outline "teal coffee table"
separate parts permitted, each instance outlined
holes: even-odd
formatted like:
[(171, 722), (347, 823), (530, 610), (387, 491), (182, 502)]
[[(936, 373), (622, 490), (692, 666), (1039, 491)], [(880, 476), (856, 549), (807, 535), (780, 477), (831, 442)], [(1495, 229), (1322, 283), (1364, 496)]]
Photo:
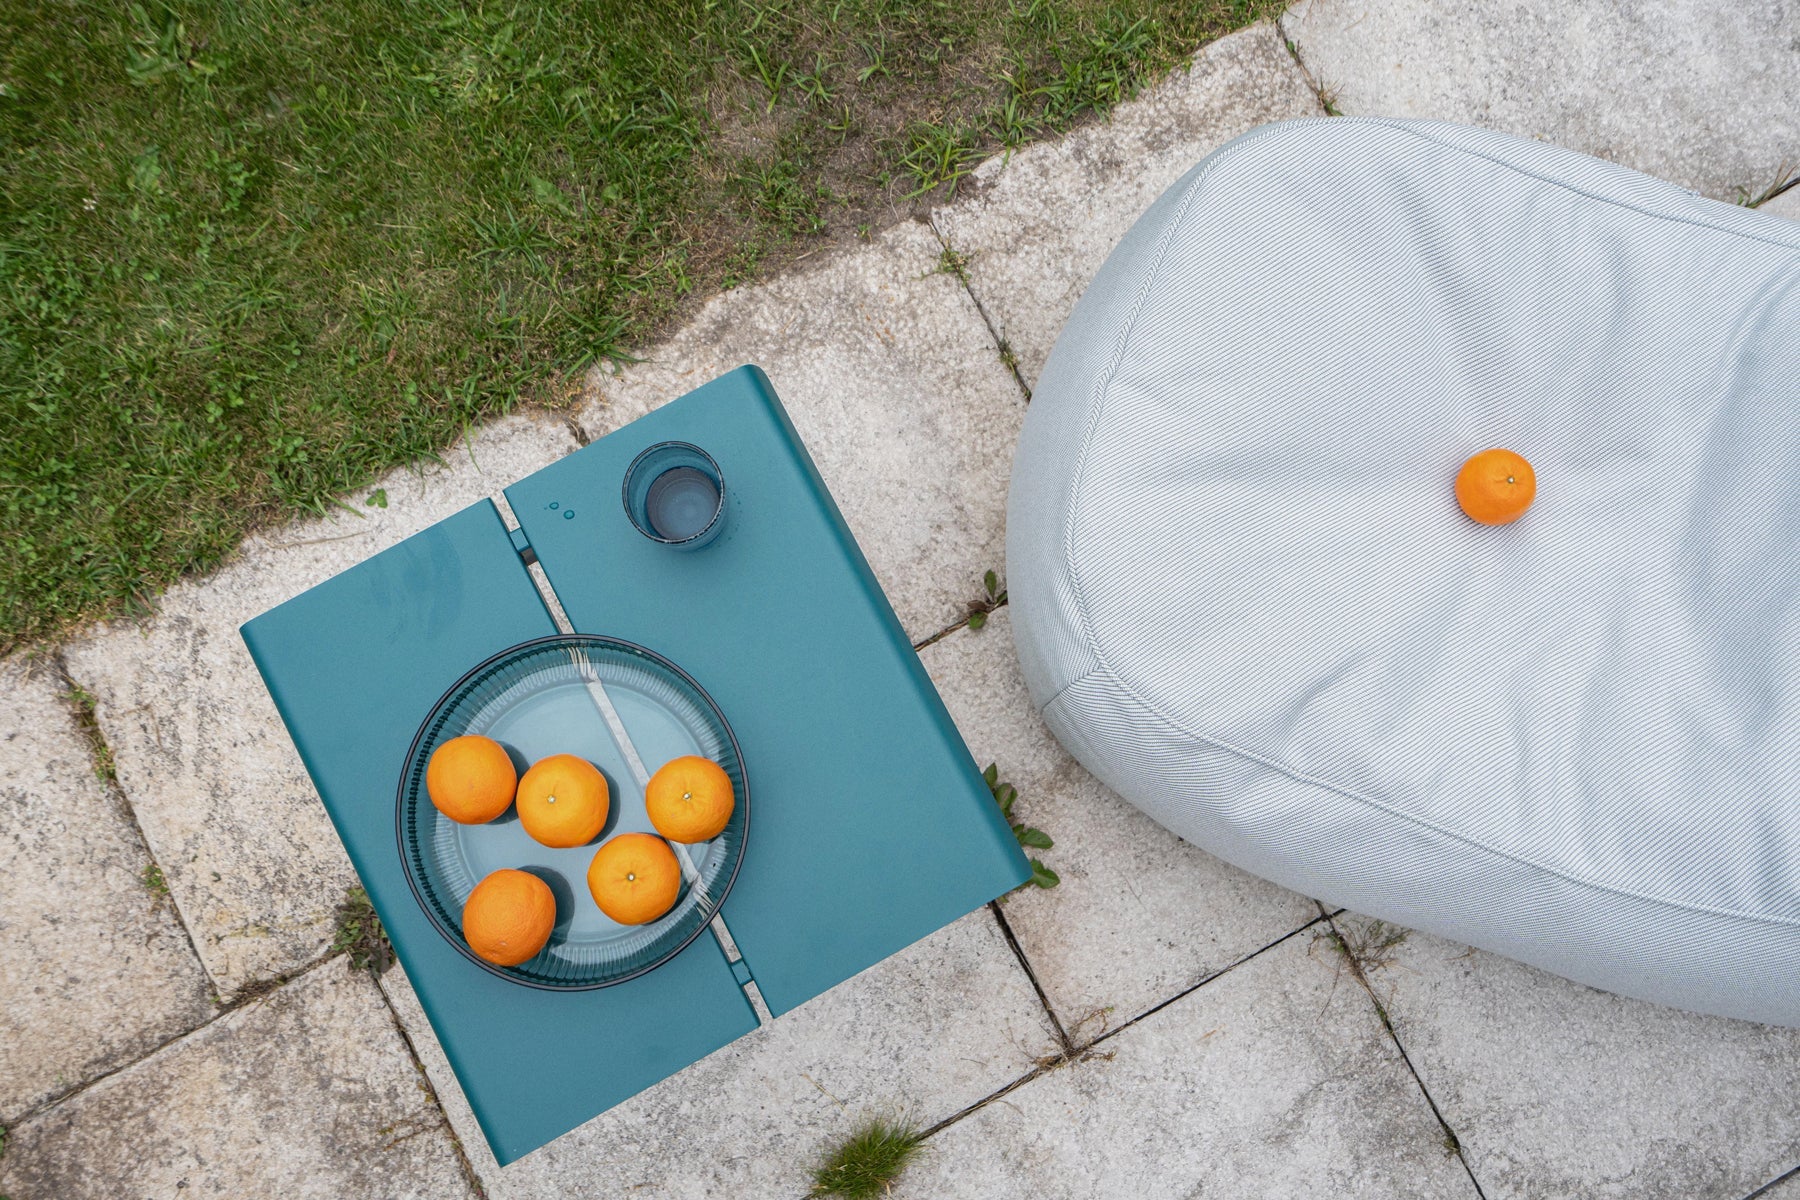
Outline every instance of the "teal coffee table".
[[(243, 625), (242, 634), (499, 1162), (510, 1162), (754, 1029), (758, 1020), (743, 988), (752, 982), (776, 1017), (1027, 880), (1030, 871), (975, 765), (765, 375), (743, 366), (521, 481), (505, 492), (521, 528), (509, 531), (492, 502), (480, 502)], [(611, 986), (572, 991), (531, 986), (473, 963), (433, 923), (409, 884), (396, 831), (396, 797), (414, 738), (447, 691), (474, 668), (512, 647), (559, 632), (526, 569), (539, 562), (575, 630), (640, 646), (683, 670), (713, 701), (736, 737), (751, 803), (739, 867), (719, 913), (740, 957), (729, 957), (713, 930), (701, 933), (661, 964)], [(671, 439), (702, 447), (725, 478), (725, 515), (715, 537), (698, 549), (658, 543), (634, 528), (621, 497), (625, 473), (641, 452)], [(578, 877), (573, 900), (590, 903)]]

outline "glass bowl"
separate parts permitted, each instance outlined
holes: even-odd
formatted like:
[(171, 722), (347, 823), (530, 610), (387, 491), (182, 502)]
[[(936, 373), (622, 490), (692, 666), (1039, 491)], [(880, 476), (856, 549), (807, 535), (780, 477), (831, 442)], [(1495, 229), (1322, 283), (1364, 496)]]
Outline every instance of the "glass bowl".
[[(703, 932), (724, 901), (742, 861), (749, 814), (748, 786), (738, 744), (724, 716), (704, 690), (674, 663), (638, 645), (602, 636), (567, 634), (529, 641), (502, 652), (471, 670), (441, 698), (421, 727), (406, 757), (398, 792), (395, 833), (411, 889), (432, 924), (460, 953), (485, 970), (528, 986), (569, 991), (622, 983), (669, 960)], [(440, 743), (465, 733), (490, 737), (505, 747), (521, 777), (530, 764), (550, 754), (571, 753), (592, 762), (605, 776), (611, 793), (608, 819), (598, 838), (585, 846), (563, 850), (543, 846), (524, 833), (513, 807), (487, 825), (461, 825), (443, 816), (431, 803), (423, 782), (430, 757)], [(671, 911), (641, 927), (618, 925), (599, 911), (586, 886), (586, 870), (600, 844), (621, 832), (655, 832), (644, 809), (643, 781), (664, 763), (690, 753), (718, 761), (732, 781), (736, 801), (730, 823), (716, 839), (691, 845), (672, 844), (682, 865), (683, 887)], [(501, 967), (476, 957), (461, 934), (461, 908), (477, 882), (503, 866), (527, 871), (547, 881), (556, 897), (558, 917), (549, 942), (536, 958), (515, 967)]]

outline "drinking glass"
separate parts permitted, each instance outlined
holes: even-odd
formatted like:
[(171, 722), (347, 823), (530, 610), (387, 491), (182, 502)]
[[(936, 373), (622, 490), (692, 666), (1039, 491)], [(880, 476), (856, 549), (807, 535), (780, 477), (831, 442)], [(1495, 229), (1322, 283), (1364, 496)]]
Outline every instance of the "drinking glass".
[(716, 461), (701, 448), (685, 442), (669, 441), (653, 445), (638, 455), (627, 469), (623, 486), (623, 499), (627, 515), (636, 529), (652, 541), (682, 549), (695, 549), (710, 543), (723, 527), (725, 512), (725, 483)]

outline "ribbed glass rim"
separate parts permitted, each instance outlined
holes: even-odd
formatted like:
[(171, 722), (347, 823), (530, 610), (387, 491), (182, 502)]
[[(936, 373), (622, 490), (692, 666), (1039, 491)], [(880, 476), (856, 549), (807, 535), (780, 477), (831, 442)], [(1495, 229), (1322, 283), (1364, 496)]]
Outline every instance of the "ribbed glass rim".
[[(500, 651), (469, 670), (444, 692), (421, 724), (407, 751), (397, 790), (395, 810), (396, 846), (411, 893), (431, 924), (460, 955), (489, 973), (525, 986), (552, 991), (583, 991), (618, 985), (652, 971), (678, 955), (710, 926), (731, 890), (741, 865), (748, 834), (750, 794), (740, 747), (728, 720), (707, 691), (688, 673), (666, 657), (636, 643), (603, 635), (560, 633), (519, 643)], [(459, 918), (449, 911), (426, 875), (414, 845), (421, 841), (409, 821), (419, 810), (423, 789), (427, 747), (434, 748), (447, 720), (467, 694), (513, 667), (521, 659), (549, 652), (585, 648), (619, 652), (638, 659), (678, 684), (717, 726), (728, 748), (730, 761), (722, 763), (737, 790), (737, 811), (731, 824), (738, 827), (737, 849), (715, 888), (709, 887), (683, 923), (691, 925), (652, 959), (628, 972), (602, 979), (558, 979), (528, 970), (536, 960), (510, 968), (491, 963), (474, 954), (461, 934)], [(683, 901), (694, 889), (694, 881), (684, 880)]]

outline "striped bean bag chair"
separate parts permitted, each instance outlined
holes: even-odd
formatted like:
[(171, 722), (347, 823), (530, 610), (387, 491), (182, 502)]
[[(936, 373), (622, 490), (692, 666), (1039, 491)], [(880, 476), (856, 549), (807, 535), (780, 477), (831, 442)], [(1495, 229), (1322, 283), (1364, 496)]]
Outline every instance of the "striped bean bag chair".
[[(1340, 117), (1269, 125), (1225, 145), (1163, 195), (1123, 240), (1077, 305), (1039, 380), (1013, 468), (1007, 553), (1018, 651), (1037, 706), (1061, 741), (1098, 776), (1171, 830), (1237, 865), (1320, 899), (1499, 952), (1598, 987), (1706, 1012), (1800, 1025), (1800, 228), (1559, 148), (1448, 124)], [(1483, 527), (1461, 515), (1451, 484), (1464, 458), (1492, 445), (1518, 450), (1537, 468), (1537, 501), (1515, 525)]]

